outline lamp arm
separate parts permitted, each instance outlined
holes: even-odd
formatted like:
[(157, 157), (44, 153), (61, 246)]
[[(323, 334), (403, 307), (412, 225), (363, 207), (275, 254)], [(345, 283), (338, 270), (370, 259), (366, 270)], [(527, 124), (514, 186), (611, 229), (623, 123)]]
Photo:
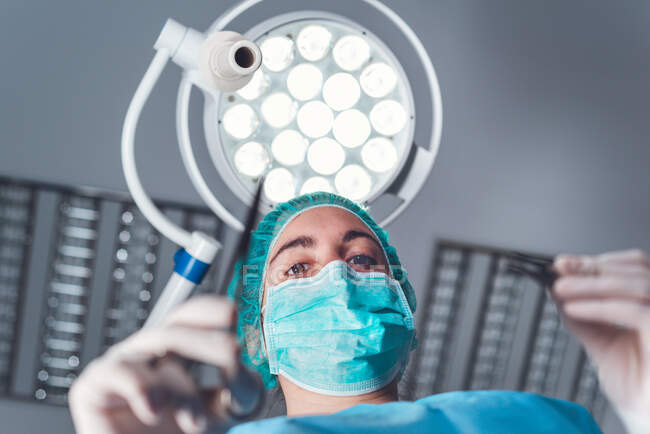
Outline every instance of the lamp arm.
[[(261, 54), (258, 47), (235, 32), (222, 31), (213, 33), (206, 38), (203, 34), (169, 19), (163, 28), (154, 46), (157, 52), (141, 81), (130, 103), (124, 122), (122, 136), (122, 165), (128, 188), (135, 202), (147, 220), (162, 234), (177, 244), (186, 248), (192, 245), (192, 237), (190, 233), (174, 223), (159, 210), (144, 190), (136, 169), (134, 144), (136, 127), (143, 107), (166, 65), (170, 59), (187, 71), (197, 76), (195, 80), (204, 90), (215, 91), (232, 91), (244, 86), (261, 63)], [(177, 126), (180, 147), (184, 164), (196, 189), (212, 210), (228, 224), (239, 231), (243, 230), (242, 224), (225, 209), (210, 191), (198, 168), (192, 151), (187, 124), (178, 121)], [(189, 108), (189, 86), (188, 84), (186, 106), (178, 108), (177, 119), (183, 113), (187, 115)], [(238, 60), (236, 53), (243, 53), (244, 64)]]
[(161, 323), (171, 309), (187, 298), (194, 288), (199, 284), (218, 252), (221, 246), (216, 240), (200, 232), (190, 233), (174, 223), (161, 212), (145, 191), (139, 178), (135, 161), (134, 139), (136, 127), (141, 111), (161, 73), (170, 59), (170, 51), (165, 48), (159, 48), (139, 85), (129, 106), (124, 123), (122, 138), (122, 165), (127, 185), (136, 204), (147, 220), (163, 235), (184, 248), (179, 251), (179, 259), (175, 259), (176, 266), (158, 301), (154, 307), (145, 324), (147, 328)]
[(191, 234), (173, 222), (163, 214), (153, 202), (142, 186), (136, 167), (134, 143), (136, 128), (142, 109), (159, 77), (170, 58), (169, 49), (161, 48), (156, 53), (141, 81), (130, 103), (123, 125), (121, 154), (123, 170), (127, 186), (136, 204), (147, 220), (162, 234), (180, 246), (187, 247), (191, 246)]
[[(189, 177), (195, 188), (206, 205), (224, 222), (234, 229), (240, 232), (244, 230), (244, 225), (226, 209), (211, 191), (200, 171), (192, 147), (189, 130), (189, 103), (192, 84), (190, 78), (184, 75), (178, 90), (176, 117), (176, 123), (179, 147), (183, 162)], [(213, 97), (210, 94), (205, 97)]]
[[(163, 235), (182, 247), (174, 257), (174, 271), (147, 320), (145, 327), (157, 326), (172, 308), (187, 298), (195, 287), (201, 282), (222, 246), (217, 240), (199, 231), (189, 232), (173, 222), (158, 209), (144, 189), (137, 172), (134, 143), (136, 127), (142, 110), (162, 72), (170, 59), (190, 73), (184, 74), (197, 76), (193, 82), (203, 89), (212, 93), (218, 91), (232, 91), (244, 86), (261, 63), (261, 54), (258, 46), (234, 32), (222, 31), (207, 36), (168, 18), (154, 46), (156, 53), (136, 90), (128, 108), (123, 127), (121, 152), (123, 169), (128, 188), (136, 204), (147, 220)], [(184, 164), (196, 188), (207, 203), (225, 222), (236, 228), (241, 225), (218, 201), (211, 193), (198, 168), (192, 150), (187, 124), (178, 123), (177, 127), (180, 146)], [(184, 97), (185, 105), (178, 108), (177, 118), (188, 114), (191, 83), (188, 82)]]

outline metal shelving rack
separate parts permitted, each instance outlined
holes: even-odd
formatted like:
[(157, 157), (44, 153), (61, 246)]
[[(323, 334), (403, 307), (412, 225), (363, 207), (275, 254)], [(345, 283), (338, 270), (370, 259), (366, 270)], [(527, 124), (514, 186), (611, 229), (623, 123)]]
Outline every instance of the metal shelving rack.
[(23, 290), (27, 273), (31, 241), (32, 226), (30, 217), (34, 211), (34, 195), (30, 189), (18, 184), (5, 182), (0, 184), (0, 394), (8, 394), (12, 390), (13, 374), (15, 370), (16, 359), (14, 353), (19, 341), (19, 314), (22, 309), (24, 302)]
[[(84, 366), (111, 345), (121, 340), (141, 327), (172, 270), (172, 258), (177, 247), (163, 237), (144, 219), (128, 196), (97, 189), (77, 188), (0, 177), (0, 397), (58, 405), (65, 404), (69, 387)], [(222, 232), (222, 223), (205, 209), (171, 202), (158, 202), (161, 209), (175, 221), (186, 224), (188, 228), (202, 230), (219, 239)], [(215, 282), (216, 263), (196, 292), (209, 292)]]

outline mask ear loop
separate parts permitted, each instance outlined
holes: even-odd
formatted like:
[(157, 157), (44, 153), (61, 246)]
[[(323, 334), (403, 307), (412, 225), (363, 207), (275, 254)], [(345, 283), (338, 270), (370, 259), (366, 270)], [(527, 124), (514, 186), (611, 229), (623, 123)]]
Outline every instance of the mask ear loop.
[(265, 334), (264, 329), (264, 319), (266, 312), (267, 303), (263, 303), (265, 304), (260, 308), (260, 322), (261, 338), (260, 340), (261, 350), (267, 361), (269, 360), (267, 349)]

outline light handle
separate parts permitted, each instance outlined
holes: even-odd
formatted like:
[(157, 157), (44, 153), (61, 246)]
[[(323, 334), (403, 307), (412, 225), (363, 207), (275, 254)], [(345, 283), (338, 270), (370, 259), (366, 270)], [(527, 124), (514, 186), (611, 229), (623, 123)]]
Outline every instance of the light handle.
[(191, 244), (185, 249), (181, 249), (175, 256), (175, 265), (173, 273), (146, 321), (144, 327), (154, 327), (160, 325), (164, 319), (172, 309), (187, 299), (196, 286), (200, 284), (222, 245), (211, 237), (199, 231), (191, 233)]

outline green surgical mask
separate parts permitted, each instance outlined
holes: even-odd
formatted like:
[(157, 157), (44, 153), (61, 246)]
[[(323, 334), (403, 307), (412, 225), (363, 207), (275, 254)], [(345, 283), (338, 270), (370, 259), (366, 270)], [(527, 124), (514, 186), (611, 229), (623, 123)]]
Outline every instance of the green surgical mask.
[(271, 374), (281, 375), (302, 388), (321, 394), (342, 396), (363, 394), (380, 389), (388, 384), (405, 369), (410, 349), (414, 348), (415, 334), (413, 316), (399, 282), (381, 272), (356, 272), (343, 261), (332, 261), (314, 277), (290, 279), (268, 289), (263, 326), (265, 343)]

